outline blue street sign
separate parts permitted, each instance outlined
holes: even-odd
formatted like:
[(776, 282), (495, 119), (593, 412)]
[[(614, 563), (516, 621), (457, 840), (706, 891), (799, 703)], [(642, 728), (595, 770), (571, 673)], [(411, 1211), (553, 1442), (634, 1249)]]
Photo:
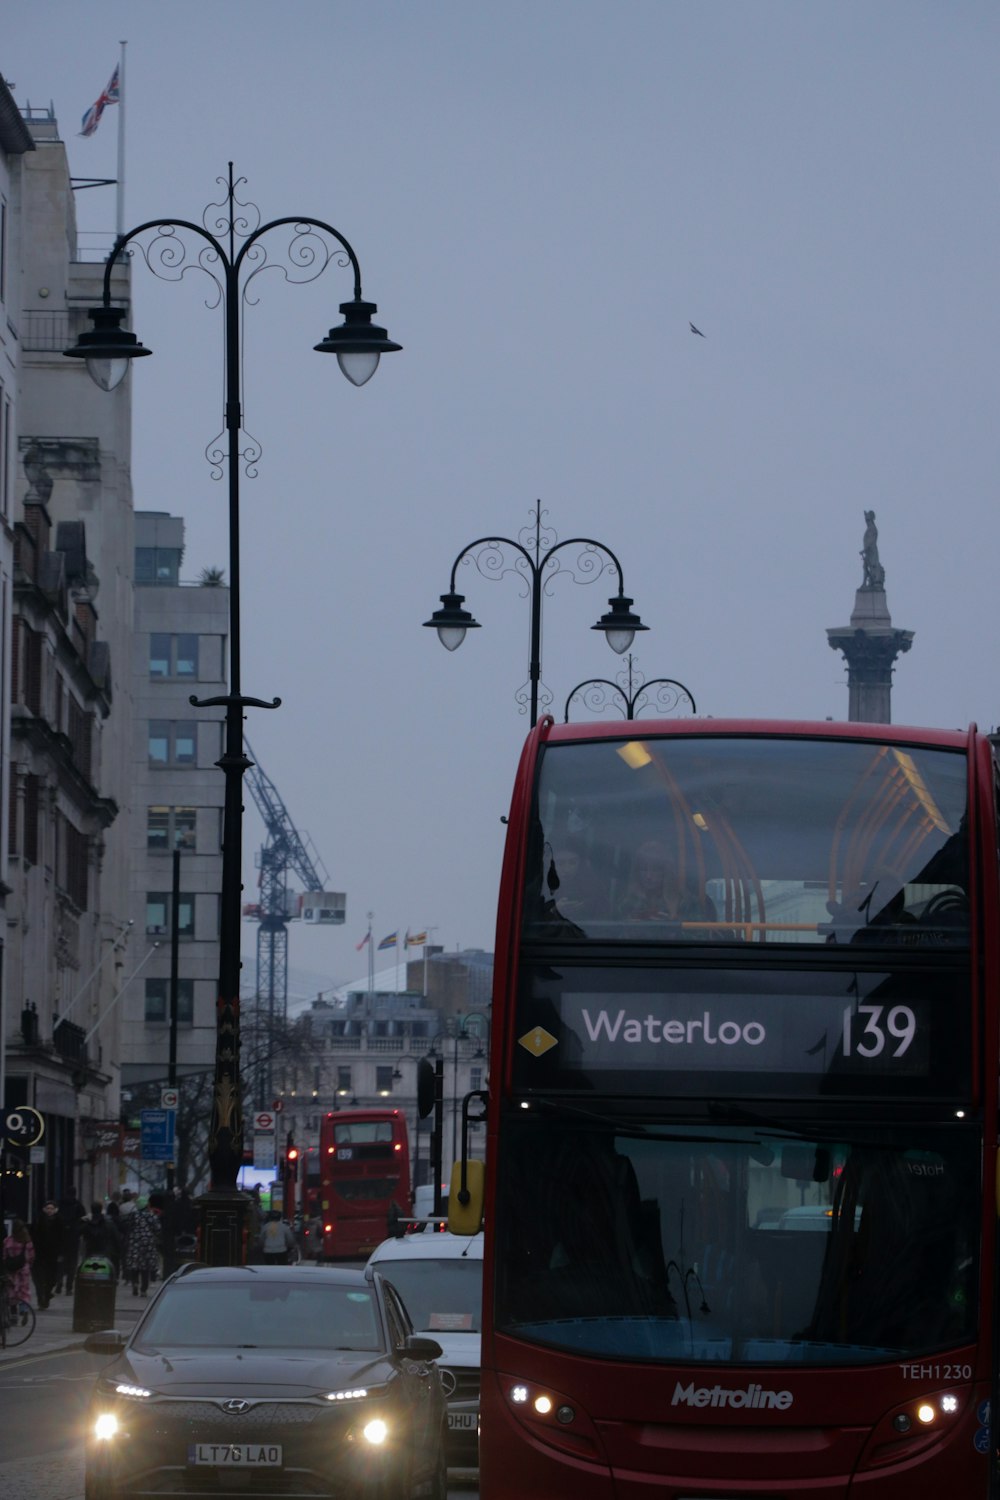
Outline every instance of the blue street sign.
[(154, 1109), (140, 1110), (141, 1147), (140, 1152), (141, 1159), (149, 1161), (173, 1161), (175, 1153), (175, 1130), (176, 1112), (172, 1110)]

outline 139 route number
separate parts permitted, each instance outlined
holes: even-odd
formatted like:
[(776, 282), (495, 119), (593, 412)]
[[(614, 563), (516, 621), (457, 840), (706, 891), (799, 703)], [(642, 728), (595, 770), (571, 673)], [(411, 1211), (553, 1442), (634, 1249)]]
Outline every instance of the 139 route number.
[(895, 1058), (902, 1057), (910, 1047), (916, 1035), (916, 1016), (910, 1007), (902, 1005), (887, 1007), (876, 1004), (859, 1004), (845, 1009), (843, 1017), (843, 1049), (845, 1057), (855, 1056), (865, 1059), (874, 1059), (896, 1044), (889, 1055)]

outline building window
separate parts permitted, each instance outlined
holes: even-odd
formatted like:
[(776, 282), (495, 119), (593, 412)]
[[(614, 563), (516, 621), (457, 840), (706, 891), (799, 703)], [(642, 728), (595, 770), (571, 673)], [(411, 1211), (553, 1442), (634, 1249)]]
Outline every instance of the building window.
[(199, 638), (197, 634), (184, 633), (172, 634), (154, 632), (150, 633), (149, 672), (151, 678), (167, 678), (198, 679), (198, 656)]
[(470, 1091), (478, 1091), (482, 1089), (483, 1069), (477, 1065), (470, 1068)]
[[(170, 986), (170, 979), (164, 978), (148, 978), (145, 983), (145, 1021), (148, 1025), (169, 1022)], [(194, 980), (180, 978), (178, 982), (177, 999), (177, 1017), (178, 1025), (189, 1026), (193, 1025), (194, 1013)]]
[(162, 548), (136, 547), (135, 552), (135, 583), (141, 585), (174, 586), (178, 584), (181, 553), (177, 548)]
[[(171, 929), (171, 893), (152, 892), (146, 895), (146, 934), (155, 937), (169, 937)], [(195, 895), (182, 893), (179, 896), (178, 919), (179, 937), (192, 939), (195, 935)]]
[(81, 774), (90, 782), (92, 773), (92, 760), (91, 717), (72, 698), (67, 695), (65, 729), (73, 747), (74, 757)]
[(33, 774), (27, 774), (24, 783), (23, 831), (22, 848), (25, 863), (37, 865), (39, 858), (40, 777)]
[(393, 1079), (393, 1065), (376, 1065), (376, 1092), (381, 1096), (387, 1096), (392, 1093)]
[(151, 765), (195, 765), (197, 757), (196, 725), (192, 723), (150, 720), (148, 731), (148, 755)]
[(196, 852), (196, 842), (197, 808), (191, 807), (150, 806), (147, 811), (147, 849), (151, 852), (165, 853), (175, 851)]
[(88, 909), (88, 838), (59, 813), (56, 824), (56, 879), (57, 883), (81, 913)]
[(35, 715), (42, 715), (42, 656), (43, 640), (41, 634), (35, 631), (20, 618), (15, 618), (15, 700), (20, 702)]
[(352, 1079), (351, 1075), (352, 1071), (350, 1065), (344, 1066), (342, 1065), (337, 1067), (337, 1090), (338, 1094), (346, 1094), (352, 1092)]

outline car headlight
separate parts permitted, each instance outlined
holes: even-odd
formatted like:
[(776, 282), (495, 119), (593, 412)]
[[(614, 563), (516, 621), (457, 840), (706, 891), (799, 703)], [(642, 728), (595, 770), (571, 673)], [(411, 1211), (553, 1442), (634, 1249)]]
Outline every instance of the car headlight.
[(126, 1383), (117, 1383), (114, 1388), (115, 1394), (126, 1399), (144, 1400), (149, 1398), (154, 1394), (150, 1390), (137, 1385)]
[(369, 1393), (367, 1389), (363, 1388), (351, 1389), (340, 1390), (333, 1392), (328, 1392), (325, 1399), (329, 1401), (338, 1403), (366, 1398)]
[(362, 1435), (368, 1443), (374, 1446), (380, 1446), (385, 1443), (389, 1433), (388, 1425), (382, 1418), (372, 1418), (362, 1429)]
[(94, 1425), (94, 1438), (100, 1441), (107, 1441), (113, 1439), (119, 1431), (119, 1424), (117, 1416), (112, 1412), (103, 1412), (97, 1416)]

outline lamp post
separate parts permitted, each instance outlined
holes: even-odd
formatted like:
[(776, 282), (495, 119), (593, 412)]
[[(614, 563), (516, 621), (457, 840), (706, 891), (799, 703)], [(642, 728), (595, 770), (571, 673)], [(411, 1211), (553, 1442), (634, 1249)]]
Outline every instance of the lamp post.
[(457, 1126), (458, 1112), (458, 1069), (459, 1041), (474, 1038), (477, 1042), (477, 1049), (473, 1055), (474, 1059), (480, 1059), (485, 1057), (482, 1047), (482, 1040), (477, 1030), (469, 1030), (466, 1022), (461, 1021), (461, 1012), (458, 1012), (458, 1024), (454, 1032), (452, 1124), (452, 1165), (456, 1162), (458, 1155)]
[[(262, 223), (254, 206), (237, 200), (233, 166), (229, 164), (225, 203), (208, 206), (202, 225), (182, 219), (151, 219), (118, 236), (105, 264), (102, 305), (89, 311), (93, 325), (65, 355), (86, 360), (89, 372), (102, 389), (111, 390), (123, 379), (131, 360), (151, 354), (122, 324), (126, 309), (111, 305), (111, 268), (134, 240), (150, 270), (162, 278), (176, 280), (190, 270), (201, 270), (214, 281), (224, 316), (225, 360), (225, 447), (217, 439), (205, 450), (217, 480), (227, 467), (230, 592), (228, 693), (224, 697), (190, 698), (193, 707), (225, 709), (225, 750), (218, 764), (225, 775), (220, 913), (220, 953), (216, 1019), (215, 1079), (209, 1141), (210, 1189), (201, 1199), (201, 1258), (211, 1264), (235, 1264), (243, 1260), (243, 1226), (248, 1199), (236, 1189), (243, 1148), (243, 1120), (240, 1071), (240, 951), (243, 775), (251, 764), (243, 748), (243, 714), (247, 707), (278, 708), (280, 698), (268, 702), (242, 694), (240, 658), (239, 462), (245, 460), (248, 476), (254, 475), (261, 448), (248, 434), (241, 450), (241, 306), (253, 278), (272, 265), (282, 270), (286, 280), (299, 283), (315, 280), (332, 260), (354, 272), (354, 299), (339, 305), (345, 321), (314, 346), (318, 352), (336, 354), (343, 374), (355, 385), (363, 385), (375, 372), (381, 354), (400, 349), (372, 319), (377, 306), (362, 299), (360, 267), (354, 250), (339, 231), (323, 221), (298, 215)], [(263, 237), (286, 225), (290, 233), (283, 262), (269, 260)], [(205, 242), (191, 259), (179, 229)], [(148, 243), (136, 238), (152, 231)]]
[[(618, 575), (618, 593), (609, 599), (609, 610), (590, 628), (604, 632), (609, 645), (619, 655), (629, 650), (636, 632), (648, 629), (631, 607), (634, 600), (625, 596), (622, 568), (615, 554), (606, 545), (589, 538), (572, 538), (559, 542), (549, 527), (543, 527), (540, 502), (536, 502), (533, 525), (523, 529), (517, 539), (498, 536), (482, 537), (464, 547), (453, 562), (448, 593), (441, 595), (441, 605), (423, 625), (436, 629), (441, 642), (449, 651), (459, 648), (468, 630), (480, 625), (463, 607), (465, 596), (456, 592), (458, 564), (473, 561), (483, 577), (497, 579), (512, 571), (527, 584), (531, 610), (528, 683), (514, 695), (522, 713), (528, 709), (532, 726), (537, 722), (540, 703), (544, 709), (552, 702), (552, 693), (541, 684), (541, 632), (542, 596), (557, 573), (569, 573), (577, 583), (592, 583), (609, 571)], [(560, 554), (573, 547), (580, 549), (574, 566), (565, 566)], [(508, 563), (504, 551), (505, 547), (515, 554), (514, 562)]]
[[(632, 654), (628, 653), (626, 669), (618, 673), (616, 682), (601, 678), (588, 679), (577, 684), (567, 696), (564, 711), (564, 723), (569, 723), (570, 703), (578, 694), (590, 712), (599, 712), (607, 706), (609, 692), (615, 696), (611, 701), (620, 709), (625, 720), (637, 719), (644, 709), (655, 706), (663, 717), (687, 699), (692, 714), (697, 713), (695, 701), (689, 690), (677, 680), (668, 678), (644, 679), (640, 671), (634, 676)], [(650, 695), (653, 688), (657, 690), (652, 699)]]

